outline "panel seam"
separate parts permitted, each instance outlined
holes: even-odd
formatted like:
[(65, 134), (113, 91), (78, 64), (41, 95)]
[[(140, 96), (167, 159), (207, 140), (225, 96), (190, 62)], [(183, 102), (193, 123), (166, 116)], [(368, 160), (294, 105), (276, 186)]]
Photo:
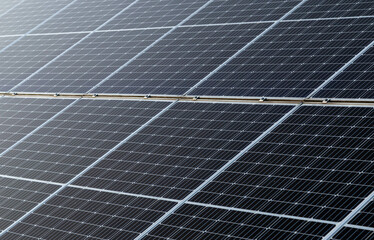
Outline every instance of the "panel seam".
[(297, 110), (303, 104), (301, 104), (294, 107), (287, 113), (270, 127), (254, 140), (246, 147), (240, 151), (240, 152), (224, 165), (213, 174), (200, 185), (189, 194), (185, 198), (181, 200), (172, 208), (162, 216), (150, 226), (135, 238), (135, 240), (139, 240), (142, 239), (149, 233), (159, 225), (166, 219), (170, 216), (182, 206), (195, 196), (201, 190), (210, 183), (223, 172), (247, 152), (259, 142), (271, 132), (279, 125)]
[(374, 232), (374, 227), (370, 227), (362, 226), (354, 224), (347, 224), (343, 226), (346, 227), (358, 229), (372, 231)]
[[(255, 210), (223, 206), (214, 204), (210, 204), (202, 203), (191, 201), (187, 201), (185, 204), (193, 205), (212, 208), (221, 209), (230, 211), (234, 211), (247, 213), (277, 217), (289, 219), (294, 219), (304, 221), (335, 225), (338, 223), (334, 221), (313, 218), (293, 216), (291, 215), (274, 213)], [(150, 199), (161, 201), (173, 202), (177, 203), (181, 200), (159, 197), (148, 195), (138, 194), (126, 192), (112, 190), (96, 188), (70, 184), (69, 187), (73, 188), (93, 191), (120, 195)], [(58, 186), (62, 187), (65, 183), (62, 183), (33, 179), (7, 175), (0, 174), (0, 178), (4, 178), (17, 180), (31, 182), (39, 183)], [(346, 224), (345, 227), (374, 231), (374, 228), (352, 224)]]
[(374, 40), (370, 43), (352, 58), (346, 63), (338, 70), (332, 75), (322, 83), (322, 84), (306, 97), (307, 99), (311, 98), (321, 90), (328, 84), (332, 81), (340, 74), (345, 70), (359, 58), (369, 50), (374, 44)]
[[(145, 30), (168, 29), (174, 28), (171, 26), (165, 26), (163, 27), (154, 27), (134, 28), (112, 29), (95, 30), (89, 31), (83, 31), (61, 32), (38, 33), (20, 34), (14, 34), (0, 35), (0, 38), (7, 37), (17, 37), (25, 35), (30, 36), (44, 36), (55, 35), (84, 34), (88, 34), (94, 31), (98, 33), (113, 32), (134, 31)], [(244, 22), (222, 23), (203, 24), (187, 25), (182, 25), (178, 27), (180, 28), (202, 27), (217, 26), (243, 25), (249, 24), (273, 23), (277, 20), (267, 20), (265, 21), (250, 21)], [(289, 22), (294, 22), (315, 21), (319, 21), (340, 20), (351, 19), (374, 18), (374, 16), (369, 15), (365, 16), (361, 16), (343, 17), (321, 18), (294, 19), (285, 19), (281, 21), (282, 23)]]
[(243, 47), (237, 51), (237, 52), (227, 59), (202, 79), (182, 95), (188, 95), (203, 83), (215, 74), (235, 58), (243, 52), (253, 44), (259, 39), (261, 38), (267, 33), (280, 23), (291, 14), (304, 4), (304, 3), (309, 0), (303, 0), (300, 2), (284, 15), (276, 21), (273, 23), (262, 32), (254, 38)]
[(215, 1), (213, 0), (209, 0), (203, 5), (190, 15), (186, 18), (173, 27), (156, 40), (141, 51), (121, 66), (115, 70), (109, 75), (102, 80), (88, 91), (88, 93), (92, 93), (93, 91), (104, 83), (112, 77), (134, 61), (140, 56), (157, 44), (167, 36), (186, 22), (198, 13), (208, 5), (213, 2)]
[(117, 149), (124, 144), (139, 132), (149, 125), (150, 124), (160, 116), (167, 111), (179, 101), (174, 101), (155, 115), (145, 123), (142, 125), (136, 130), (112, 148), (94, 162), (88, 166), (83, 170), (61, 186), (54, 192), (42, 201), (40, 202), (30, 210), (6, 228), (0, 233), (0, 238), (11, 229), (21, 222), (54, 197), (82, 176), (88, 171), (94, 167), (100, 162)]
[(11, 146), (7, 148), (7, 149), (0, 153), (0, 158), (20, 144), (29, 137), (36, 132), (58, 117), (60, 115), (63, 113), (74, 104), (82, 98), (78, 98), (73, 101), (61, 110), (59, 112), (55, 113), (55, 115), (50, 118), (33, 130), (16, 142)]
[(37, 29), (45, 23), (56, 16), (57, 15), (73, 4), (79, 0), (74, 0), (50, 16), (33, 28), (24, 34), (21, 35), (16, 39), (5, 47), (0, 50), (0, 53), (4, 52), (6, 50), (25, 37), (32, 32)]
[(372, 199), (374, 199), (374, 191), (373, 191), (355, 208), (341, 221), (337, 223), (335, 227), (321, 239), (324, 240), (329, 240), (345, 226), (349, 223), (349, 221), (353, 219), (361, 210), (367, 206)]
[(11, 92), (15, 90), (24, 83), (26, 82), (40, 72), (51, 64), (53, 63), (61, 57), (66, 53), (81, 43), (93, 34), (96, 33), (97, 30), (104, 26), (109, 22), (113, 20), (113, 19), (121, 14), (139, 1), (140, 0), (136, 0), (130, 4), (126, 7), (116, 14), (99, 26), (94, 30), (90, 32), (78, 41), (65, 50), (61, 53), (55, 57), (50, 61), (38, 69), (19, 83), (9, 90), (8, 92)]

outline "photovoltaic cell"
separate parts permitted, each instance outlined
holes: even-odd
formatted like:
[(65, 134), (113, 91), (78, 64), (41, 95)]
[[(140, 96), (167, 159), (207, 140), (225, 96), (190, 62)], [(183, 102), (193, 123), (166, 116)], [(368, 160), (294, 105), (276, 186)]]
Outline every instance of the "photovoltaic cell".
[(154, 30), (148, 30), (109, 32), (100, 32), (94, 33), (65, 53), (38, 73), (33, 76), (18, 87), (13, 91), (28, 92), (54, 92), (77, 93), (83, 93), (87, 92), (114, 71), (162, 35), (167, 30), (158, 29)]
[(305, 97), (321, 84), (370, 43), (374, 36), (374, 22), (367, 19), (345, 19), (341, 20), (301, 21), (293, 22), (282, 22), (271, 30), (204, 82), (190, 94), (197, 95), (238, 96), (296, 97)]
[[(349, 223), (352, 224), (362, 226), (370, 227), (374, 229), (374, 200), (371, 200), (368, 205), (357, 214)], [(373, 238), (374, 236), (374, 231), (373, 233)]]
[[(64, 50), (72, 45), (85, 35), (80, 34), (69, 34), (65, 35), (51, 35), (29, 36), (23, 38), (0, 53), (0, 91), (6, 92), (12, 89), (18, 84), (64, 51)], [(1, 43), (4, 38), (0, 38)]]
[(71, 179), (107, 152), (126, 137), (136, 130), (143, 124), (169, 104), (169, 102), (149, 102), (106, 100), (93, 100), (85, 99), (77, 102), (43, 127), (34, 133), (5, 154), (1, 158), (2, 167), (0, 169), (0, 174), (64, 183)]
[(52, 239), (133, 239), (171, 208), (176, 203), (137, 197), (133, 197), (109, 193), (71, 188), (66, 188), (61, 192), (13, 228), (7, 234), (3, 235), (3, 239)]
[(374, 6), (374, 2), (370, 0), (360, 0), (356, 1), (346, 0), (333, 0), (335, 1), (327, 0), (308, 0), (299, 8), (289, 16), (285, 19), (300, 19), (323, 18), (351, 17), (373, 16)]
[(175, 0), (171, 1), (167, 0), (140, 0), (135, 4), (101, 28), (102, 29), (110, 30), (117, 29), (143, 28), (162, 27), (171, 27), (177, 25), (194, 12), (206, 3), (206, 0)]
[(42, 201), (55, 191), (58, 187), (54, 185), (50, 185), (42, 183), (37, 183), (0, 177), (0, 209), (1, 213), (0, 226), (0, 230), (4, 230), (15, 221)]
[(280, 214), (334, 221), (340, 221), (368, 195), (373, 191), (374, 177), (373, 169), (374, 165), (374, 129), (370, 127), (374, 119), (374, 108), (303, 106), (245, 154), (191, 200), (198, 202)]
[(144, 94), (164, 94), (169, 95), (178, 94), (182, 94), (195, 84), (202, 78), (241, 48), (249, 41), (264, 30), (269, 24), (254, 24), (250, 25), (218, 26), (182, 27), (177, 29), (168, 35), (151, 48), (137, 58), (108, 80), (101, 84), (94, 92), (101, 93)]
[[(133, 239), (146, 232), (145, 240), (198, 239), (283, 239), (318, 240), (332, 232), (334, 240), (358, 239), (374, 240), (374, 199), (348, 221), (346, 217), (374, 191), (374, 107), (302, 106), (263, 138), (258, 138), (292, 109), (295, 105), (197, 102), (144, 101), (89, 99), (79, 99), (72, 105), (73, 99), (18, 97), (0, 97), (0, 231), (14, 226), (0, 238), (6, 240), (57, 239)], [(301, 0), (216, 0), (201, 8), (207, 0), (0, 0), (0, 92), (131, 94), (144, 94), (210, 96), (307, 97), (324, 83), (323, 87), (312, 98), (374, 99), (373, 63), (373, 47), (358, 58), (358, 53), (367, 48), (374, 38), (374, 2), (369, 0), (306, 0), (290, 15), (252, 43), (253, 39), (297, 5)], [(221, 167), (234, 158), (233, 164), (221, 172)], [(249, 43), (248, 47), (233, 59), (229, 58)], [(74, 178), (74, 183), (57, 192), (59, 188)], [(185, 203), (175, 210), (168, 212), (181, 200)], [(237, 155), (257, 139), (244, 155)], [(334, 229), (344, 221), (344, 226), (335, 234)], [(195, 190), (203, 183), (208, 183), (201, 191)], [(184, 199), (191, 191), (195, 194), (191, 199)], [(218, 171), (219, 175), (210, 182), (209, 178)], [(355, 57), (355, 61), (346, 68), (341, 69)], [(200, 9), (190, 20), (183, 21)], [(98, 159), (103, 160), (88, 169)], [(153, 223), (159, 223), (148, 232)], [(125, 143), (113, 148), (125, 139)], [(152, 118), (162, 112), (159, 118)]]
[(85, 186), (118, 191), (176, 199), (182, 199), (202, 183), (217, 170), (230, 160), (251, 142), (293, 107), (288, 105), (270, 106), (236, 104), (196, 103), (180, 102), (173, 106), (166, 112), (137, 134), (81, 177), (74, 182), (75, 185)]
[(312, 97), (319, 98), (340, 98), (363, 99), (370, 99), (374, 98), (374, 67), (373, 63), (374, 55), (374, 48), (371, 48), (363, 55), (323, 88)]
[(185, 25), (206, 24), (238, 23), (241, 22), (264, 21), (274, 21), (280, 18), (300, 2), (300, 0), (291, 0), (287, 1), (281, 0), (251, 0), (253, 1), (243, 0), (232, 1), (230, 0), (218, 0), (213, 2), (206, 7), (185, 23)]
[(132, 0), (80, 0), (71, 5), (35, 30), (34, 33), (44, 33), (63, 32), (86, 31), (90, 31), (94, 30), (119, 12), (133, 2)]
[(321, 223), (316, 223), (299, 220), (289, 219), (235, 211), (224, 210), (215, 208), (198, 206), (185, 204), (161, 224), (152, 231), (143, 239), (146, 240), (176, 239), (180, 240), (195, 239), (257, 239), (287, 239), (320, 240), (323, 235), (327, 234), (332, 227), (332, 225)]
[[(0, 100), (0, 139), (1, 137), (0, 146), (0, 154), (4, 151), (49, 119), (52, 117), (73, 101), (69, 99), (48, 99), (26, 98), (8, 98), (2, 97)], [(3, 162), (0, 162), (0, 167), (1, 167)]]
[(374, 231), (346, 227), (342, 228), (331, 240), (338, 240), (355, 239), (370, 240), (374, 239)]
[(61, 9), (71, 2), (73, 0), (25, 0), (24, 2), (15, 8), (3, 15), (0, 19), (0, 35), (20, 34), (24, 34), (28, 32)]

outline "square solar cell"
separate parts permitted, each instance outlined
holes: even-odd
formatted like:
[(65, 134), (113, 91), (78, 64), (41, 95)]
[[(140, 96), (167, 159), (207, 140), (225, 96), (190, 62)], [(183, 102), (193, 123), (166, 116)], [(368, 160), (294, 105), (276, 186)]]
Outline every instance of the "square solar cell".
[(301, 19), (324, 18), (352, 17), (358, 16), (356, 17), (369, 16), (373, 16), (374, 8), (374, 2), (371, 0), (359, 0), (355, 1), (349, 0), (333, 0), (335, 1), (327, 0), (309, 0), (305, 2), (305, 3), (289, 16), (285, 19)]
[(366, 207), (365, 207), (358, 213), (356, 215), (349, 223), (352, 224), (362, 226), (370, 227), (374, 229), (374, 200), (371, 200)]
[(126, 7), (134, 1), (132, 0), (79, 0), (74, 3), (52, 18), (38, 28), (32, 33), (50, 33), (63, 32), (86, 31), (90, 31), (94, 30), (107, 21)]
[(374, 181), (374, 130), (371, 126), (374, 120), (374, 108), (303, 106), (281, 124), (194, 197), (191, 201), (266, 212), (311, 218), (334, 221), (340, 221), (368, 195), (373, 191)]
[(370, 99), (374, 98), (374, 66), (373, 62), (374, 56), (374, 49), (373, 47), (370, 49), (347, 68), (334, 79), (330, 82), (312, 97), (319, 98), (341, 98), (364, 99)]
[(344, 19), (342, 20), (300, 21), (290, 22), (281, 22), (251, 45), (230, 62), (191, 92), (192, 95), (239, 96), (296, 97), (306, 97), (372, 41), (374, 36), (374, 22), (367, 19)]
[(374, 231), (346, 227), (342, 228), (331, 240), (340, 240), (355, 239), (366, 240), (370, 240), (374, 239)]
[(114, 71), (161, 36), (166, 30), (154, 30), (125, 31), (113, 32), (98, 32), (94, 33), (75, 46), (39, 72), (31, 77), (18, 87), (13, 91), (30, 92), (54, 92), (77, 93), (83, 93), (87, 92)]
[(33, 208), (39, 203), (41, 202), (57, 189), (58, 189), (58, 186), (41, 183), (32, 182), (12, 179), (0, 177), (0, 210), (1, 214), (0, 223), (0, 231), (5, 229)]
[[(21, 139), (45, 122), (55, 115), (72, 102), (70, 99), (48, 99), (26, 98), (8, 98), (2, 97), (0, 100), (0, 154)], [(3, 162), (1, 160), (0, 166), (1, 168)]]
[(184, 205), (152, 231), (143, 240), (170, 239), (186, 240), (189, 239), (227, 239), (286, 239), (319, 240), (332, 229), (333, 225), (276, 217), (230, 210), (225, 210), (209, 207), (196, 206), (188, 204)]
[(55, 196), (9, 231), (7, 234), (3, 235), (2, 239), (11, 239), (15, 240), (26, 239), (119, 239), (133, 239), (171, 208), (176, 203), (138, 197), (132, 197), (128, 196), (102, 192), (72, 188), (66, 188)]
[(280, 105), (276, 106), (268, 105), (202, 103), (180, 102), (173, 106), (166, 112), (137, 134), (81, 177), (73, 184), (119, 191), (177, 199), (182, 199), (202, 183), (217, 170), (230, 160), (293, 107), (289, 105)]
[(36, 27), (40, 24), (45, 20), (50, 17), (71, 2), (71, 0), (25, 0), (18, 6), (0, 17), (0, 35), (23, 34), (27, 33), (31, 30)]
[(174, 1), (166, 0), (138, 0), (135, 4), (108, 23), (103, 27), (101, 29), (111, 30), (116, 29), (144, 28), (163, 27), (173, 27), (181, 22), (193, 13), (207, 2), (206, 0), (172, 0)]
[(217, 0), (212, 2), (189, 20), (184, 25), (209, 24), (236, 23), (258, 21), (274, 21), (279, 19), (300, 2), (300, 0), (250, 0), (252, 1), (244, 0), (238, 0), (234, 1), (230, 0)]
[(216, 26), (181, 27), (173, 31), (164, 38), (122, 69), (116, 74), (93, 90), (93, 92), (102, 93), (145, 94), (164, 94), (169, 95), (178, 94), (182, 94), (231, 56), (248, 42), (265, 29), (270, 24), (251, 24), (252, 25)]
[(94, 100), (84, 99), (77, 102), (54, 119), (20, 143), (1, 157), (2, 166), (0, 169), (0, 174), (43, 180), (66, 183), (128, 136), (169, 104), (169, 102), (148, 102), (119, 100)]
[[(49, 62), (83, 37), (83, 34), (69, 34), (65, 35), (52, 35), (28, 36), (23, 38), (0, 53), (0, 91), (8, 91), (14, 88), (18, 84)], [(4, 38), (0, 38), (1, 43)]]

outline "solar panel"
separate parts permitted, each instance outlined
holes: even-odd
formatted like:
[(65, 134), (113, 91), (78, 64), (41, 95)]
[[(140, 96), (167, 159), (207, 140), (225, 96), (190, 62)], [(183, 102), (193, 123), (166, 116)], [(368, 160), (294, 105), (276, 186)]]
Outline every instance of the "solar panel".
[(373, 191), (373, 165), (374, 143), (373, 139), (374, 130), (369, 127), (374, 117), (374, 108), (303, 106), (233, 164), (215, 180), (191, 200), (197, 202), (295, 216), (339, 222), (348, 214)]
[(372, 46), (369, 50), (331, 81), (314, 95), (313, 97), (320, 98), (338, 98), (361, 99), (374, 99), (374, 81), (372, 81), (374, 74), (373, 57), (374, 59), (374, 49)]
[(317, 240), (374, 239), (374, 127), (373, 74), (374, 2), (369, 0), (234, 0), (18, 0), (1, 0), (0, 8), (0, 239), (8, 240), (55, 239), (127, 239), (131, 240), (228, 239), (288, 239)]
[(50, 33), (63, 32), (86, 31), (90, 31), (94, 30), (102, 24), (114, 16), (118, 13), (123, 9), (129, 6), (133, 1), (129, 0), (79, 0), (81, 1), (76, 1), (68, 7), (42, 25), (32, 33)]
[[(182, 199), (244, 148), (264, 131), (291, 109), (291, 106), (267, 106), (197, 103), (178, 103), (133, 137), (125, 144), (112, 153), (74, 183), (78, 185), (168, 198)], [(234, 114), (236, 118), (231, 118)]]
[(315, 89), (372, 41), (374, 34), (374, 26), (372, 20), (364, 18), (353, 19), (281, 22), (251, 45), (244, 51), (201, 84), (189, 94), (193, 95), (234, 96), (301, 97), (306, 97)]
[(59, 187), (43, 183), (37, 183), (33, 182), (14, 179), (0, 177), (0, 205), (1, 213), (0, 226), (0, 230), (3, 230), (34, 207), (39, 202), (46, 198), (55, 191)]
[(171, 1), (165, 0), (137, 0), (135, 4), (122, 13), (100, 29), (107, 30), (123, 29), (144, 28), (148, 28), (171, 27), (175, 26), (192, 14), (207, 2), (206, 0), (175, 0)]
[[(67, 48), (84, 36), (81, 34), (69, 34), (65, 35), (51, 35), (29, 36), (23, 38), (0, 51), (0, 91), (6, 92), (14, 88), (14, 87), (54, 58), (61, 53)], [(4, 40), (9, 43), (10, 38), (0, 38), (0, 42)]]
[(369, 227), (374, 228), (374, 200), (371, 200), (366, 206), (366, 207), (361, 210), (350, 222), (350, 224)]
[(4, 14), (0, 17), (0, 35), (24, 34), (27, 33), (35, 28), (44, 21), (51, 17), (64, 7), (73, 1), (69, 0), (23, 0), (22, 3), (13, 8), (9, 11)]
[(17, 92), (56, 92), (83, 93), (87, 92), (118, 68), (137, 54), (162, 35), (166, 30), (146, 30), (110, 32), (98, 32), (91, 35), (39, 71), (31, 76), (25, 81), (17, 87), (11, 90)]
[[(41, 99), (33, 98), (35, 99), (23, 98), (8, 98), (2, 97), (0, 100), (0, 136), (1, 140), (0, 145), (0, 157), (2, 152), (6, 150), (18, 141), (34, 130), (55, 115), (72, 102), (72, 100), (66, 99)], [(0, 164), (1, 167), (2, 162)]]
[(148, 102), (126, 101), (104, 100), (84, 100), (82, 99), (58, 115), (57, 117), (25, 139), (6, 153), (1, 156), (2, 162), (2, 166), (0, 169), (0, 174), (48, 181), (62, 183), (67, 182), (84, 169), (107, 152), (169, 104), (169, 102)]
[(158, 94), (171, 95), (182, 94), (190, 88), (211, 71), (222, 63), (262, 31), (270, 24), (266, 24), (225, 26), (224, 25), (214, 26), (182, 27), (178, 28), (166, 36), (160, 41), (124, 67), (118, 72), (91, 91), (98, 93), (144, 94)]
[(232, 210), (186, 204), (144, 238), (146, 240), (167, 239), (306, 239), (310, 240), (315, 239), (321, 239), (332, 227), (332, 225), (278, 217), (255, 214)]
[(335, 240), (352, 239), (359, 239), (370, 240), (374, 238), (374, 231), (370, 230), (360, 229), (354, 228), (344, 227), (341, 231), (336, 234), (331, 240)]
[(85, 238), (94, 239), (134, 239), (141, 232), (161, 215), (172, 207), (176, 203), (138, 197), (134, 197), (110, 193), (74, 188), (66, 188), (10, 231), (4, 235), (4, 239), (33, 239), (37, 238), (46, 239), (81, 239)]
[(368, 0), (351, 1), (349, 0), (337, 0), (333, 1), (327, 0), (309, 0), (287, 18), (288, 19), (301, 19), (324, 18), (337, 18), (352, 17), (373, 16), (374, 5), (372, 1)]
[(234, 1), (226, 0), (217, 0), (212, 2), (206, 7), (185, 23), (186, 25), (207, 24), (217, 24), (234, 23), (251, 22), (270, 21), (274, 21), (280, 18), (284, 15), (300, 2), (300, 0), (290, 0), (286, 1), (278, 0), (251, 0), (253, 1), (241, 0)]

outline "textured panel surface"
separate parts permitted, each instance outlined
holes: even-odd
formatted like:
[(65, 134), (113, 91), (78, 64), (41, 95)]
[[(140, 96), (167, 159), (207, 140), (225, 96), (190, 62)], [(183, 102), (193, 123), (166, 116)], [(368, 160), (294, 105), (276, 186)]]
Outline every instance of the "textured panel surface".
[[(81, 39), (85, 35), (81, 34), (68, 34), (66, 35), (56, 35), (34, 36), (28, 36), (23, 38), (0, 53), (0, 91), (9, 91), (22, 81), (28, 77), (60, 54), (69, 47)], [(4, 38), (0, 38), (1, 43)]]
[(54, 197), (6, 234), (1, 239), (11, 239), (15, 240), (26, 239), (128, 239), (133, 239), (172, 207), (175, 203), (137, 197), (132, 197), (109, 193), (71, 188), (67, 188)]
[(201, 11), (185, 23), (187, 25), (203, 24), (234, 23), (242, 22), (265, 21), (274, 21), (280, 18), (300, 2), (300, 0), (286, 0), (288, 1), (280, 0), (250, 0), (252, 1), (244, 0), (238, 0), (234, 1), (230, 0), (218, 0), (211, 3)]
[(177, 29), (168, 35), (108, 80), (95, 89), (94, 92), (107, 93), (138, 94), (164, 94), (169, 95), (182, 94), (195, 84), (201, 79), (241, 48), (258, 34), (262, 32), (269, 24), (252, 25), (218, 26), (182, 27)]
[(340, 74), (332, 81), (314, 95), (314, 97), (319, 98), (341, 98), (364, 99), (374, 99), (374, 66), (373, 62), (374, 56), (374, 48), (372, 47), (363, 55)]
[(9, 11), (10, 11), (14, 8), (23, 1), (21, 0), (2, 0), (0, 3), (0, 17), (5, 14)]
[(357, 17), (366, 16), (373, 16), (374, 6), (374, 2), (370, 0), (359, 0), (355, 1), (349, 0), (333, 0), (335, 1), (327, 0), (308, 0), (299, 8), (286, 19), (299, 19), (322, 18), (352, 17), (357, 16)]
[(71, 0), (25, 0), (23, 3), (16, 7), (0, 17), (0, 35), (20, 34), (24, 34), (36, 27), (48, 18), (73, 1)]
[(16, 221), (40, 202), (46, 198), (58, 188), (58, 186), (41, 183), (36, 183), (20, 180), (11, 179), (0, 177), (0, 210), (1, 214), (0, 223), (0, 230), (3, 230)]
[(357, 225), (370, 227), (374, 229), (374, 200), (372, 200), (372, 201), (368, 203), (368, 205), (359, 212), (359, 213), (348, 223)]
[(85, 93), (142, 50), (162, 35), (166, 30), (138, 30), (140, 31), (98, 32), (93, 34), (75, 46), (41, 71), (19, 86), (13, 91), (30, 92), (54, 92), (77, 93)]
[(147, 236), (144, 240), (169, 239), (176, 239), (180, 240), (195, 239), (250, 239), (285, 239), (319, 240), (334, 226), (328, 224), (307, 222), (307, 221), (289, 219), (242, 212), (225, 210), (209, 207), (203, 207), (186, 204), (167, 219)]
[(359, 229), (345, 227), (337, 233), (331, 240), (340, 240), (355, 239), (366, 240), (370, 240), (374, 239), (374, 231)]
[(207, 2), (206, 0), (172, 0), (174, 1), (166, 0), (140, 0), (135, 4), (121, 14), (105, 25), (102, 29), (111, 29), (109, 30), (118, 29), (142, 28), (163, 27), (171, 27), (177, 25)]
[[(65, 107), (72, 102), (72, 100), (66, 99), (38, 99), (16, 98), (0, 98), (0, 153), (4, 151), (31, 132), (60, 111)], [(3, 161), (0, 161), (0, 167), (2, 167)]]
[(341, 20), (302, 21), (298, 22), (282, 22), (258, 40), (196, 89), (190, 94), (197, 95), (242, 96), (291, 97), (306, 97), (371, 42), (374, 36), (374, 24), (366, 19), (346, 19)]
[(1, 174), (58, 182), (67, 182), (129, 135), (136, 130), (143, 124), (169, 104), (168, 102), (148, 102), (105, 100), (80, 100), (42, 128), (37, 131), (19, 144), (13, 149), (2, 156), (2, 161), (3, 166), (0, 170)]
[(374, 121), (374, 108), (304, 106), (299, 109), (236, 162), (191, 200), (192, 201), (289, 215), (335, 221), (340, 221), (369, 194), (373, 191), (374, 181), (373, 167), (374, 145), (374, 129), (369, 127)]
[(35, 30), (34, 33), (51, 33), (63, 32), (86, 31), (90, 31), (94, 30), (114, 16), (116, 14), (133, 2), (133, 0), (80, 0), (71, 5)]
[(237, 104), (188, 103), (178, 103), (141, 131), (80, 178), (75, 184), (112, 190), (177, 199), (183, 198), (202, 183), (217, 170), (230, 160), (252, 141), (290, 110), (294, 106), (266, 106)]

